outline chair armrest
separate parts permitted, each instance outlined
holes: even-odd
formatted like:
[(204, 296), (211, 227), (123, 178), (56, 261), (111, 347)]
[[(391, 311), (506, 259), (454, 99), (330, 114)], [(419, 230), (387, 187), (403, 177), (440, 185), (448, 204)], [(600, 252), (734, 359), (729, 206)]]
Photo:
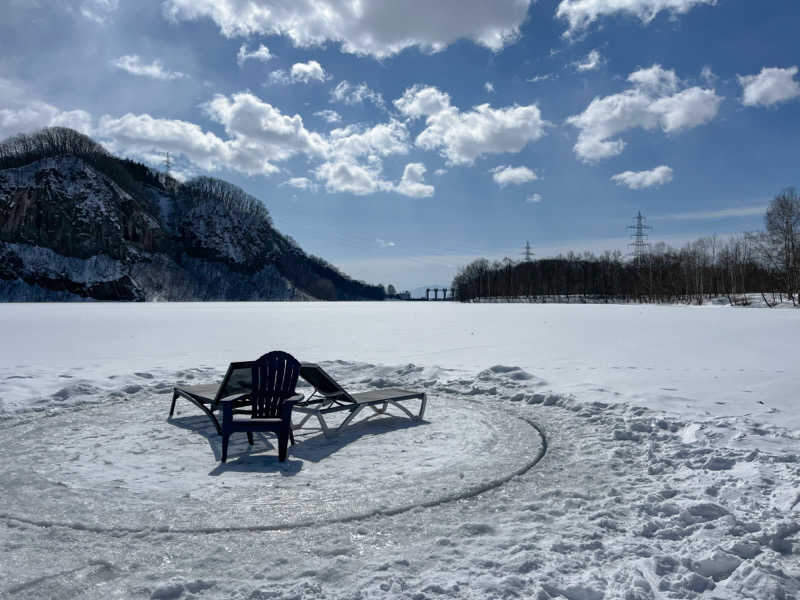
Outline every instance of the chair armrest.
[(285, 400), (284, 401), (284, 405), (289, 404), (293, 406), (298, 403), (303, 401), (305, 397), (303, 393), (297, 393)]

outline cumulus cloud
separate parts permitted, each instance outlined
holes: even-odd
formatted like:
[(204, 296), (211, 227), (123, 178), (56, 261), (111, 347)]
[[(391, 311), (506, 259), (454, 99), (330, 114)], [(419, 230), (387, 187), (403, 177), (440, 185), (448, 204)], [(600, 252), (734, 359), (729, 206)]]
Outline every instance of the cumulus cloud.
[(242, 44), (239, 49), (237, 55), (237, 63), (241, 68), (247, 60), (253, 60), (261, 62), (266, 62), (274, 58), (270, 51), (265, 45), (261, 44), (259, 46), (256, 50), (248, 51), (246, 44)]
[(693, 87), (678, 91), (683, 84), (672, 70), (664, 70), (659, 64), (631, 73), (628, 78), (631, 87), (623, 92), (600, 98), (595, 98), (583, 112), (568, 118), (567, 122), (579, 129), (578, 140), (574, 147), (575, 154), (586, 163), (618, 155), (624, 150), (625, 142), (616, 136), (625, 131), (639, 127), (649, 131), (659, 128), (666, 133), (673, 133), (708, 123), (716, 116), (722, 99), (713, 89)]
[(288, 73), (283, 70), (277, 70), (270, 73), (270, 80), (275, 83), (282, 83), (286, 84), (293, 83), (308, 83), (312, 81), (325, 81), (331, 77), (316, 60), (311, 60), (306, 63), (295, 63)]
[(434, 171), (434, 175), (439, 176), (441, 176), (447, 173), (447, 169), (441, 168), (439, 168)]
[(518, 152), (530, 142), (540, 139), (544, 134), (549, 123), (542, 118), (540, 110), (535, 104), (494, 109), (488, 104), (479, 105), (468, 111), (463, 112), (451, 104), (449, 95), (432, 86), (415, 85), (404, 92), (403, 96), (393, 102), (399, 112), (410, 119), (425, 118), (425, 128), (417, 137), (415, 143), (418, 147), (431, 150), (438, 149), (449, 164), (471, 165), (477, 157), (487, 154)]
[(400, 182), (395, 189), (398, 193), (406, 196), (420, 198), (433, 196), (434, 191), (434, 186), (428, 185), (424, 183), (424, 175), (426, 171), (426, 167), (421, 163), (408, 163), (405, 168)]
[(494, 93), (495, 89), (493, 84), (490, 82), (486, 82), (484, 85), (485, 90), (489, 93)]
[(384, 240), (380, 238), (376, 238), (376, 242), (379, 247), (382, 248), (395, 247), (397, 243), (390, 241)]
[(385, 102), (381, 94), (371, 89), (366, 83), (352, 84), (348, 80), (343, 80), (331, 91), (331, 102), (338, 102), (350, 105), (363, 104), (366, 100), (381, 108), (385, 108)]
[(501, 165), (490, 170), (493, 179), (501, 188), (510, 185), (519, 185), (539, 179), (534, 171), (524, 166), (516, 167)]
[(309, 130), (300, 115), (288, 115), (249, 92), (215, 96), (202, 107), (208, 118), (222, 126), (224, 135), (205, 130), (198, 124), (182, 120), (158, 118), (147, 114), (104, 115), (97, 121), (86, 111), (65, 111), (43, 102), (31, 101), (21, 88), (0, 77), (0, 102), (10, 106), (0, 110), (0, 137), (56, 125), (71, 127), (95, 137), (111, 151), (152, 163), (161, 161), (163, 152), (168, 152), (189, 162), (182, 172), (189, 173), (230, 169), (244, 174), (269, 176), (282, 170), (275, 164), (299, 155), (312, 162), (311, 177), (292, 177), (280, 184), (300, 189), (315, 190), (321, 184), (330, 192), (343, 192), (361, 195), (379, 192), (388, 192), (421, 198), (433, 195), (434, 187), (425, 183), (424, 177), (426, 170), (422, 163), (407, 163), (399, 182), (386, 179), (383, 174), (383, 160), (389, 156), (407, 154), (410, 149), (408, 129), (405, 123), (396, 119), (370, 126), (353, 125), (337, 128), (325, 134)]
[(618, 185), (627, 187), (636, 190), (663, 185), (672, 181), (673, 177), (673, 170), (667, 166), (663, 165), (650, 170), (636, 172), (632, 171), (627, 171), (614, 175), (611, 179)]
[(565, 36), (572, 36), (588, 27), (600, 18), (619, 14), (639, 18), (643, 24), (649, 24), (661, 11), (669, 11), (672, 15), (685, 14), (697, 5), (715, 5), (717, 0), (561, 0), (556, 11), (556, 16), (567, 21), (569, 29), (565, 32)]
[[(102, 138), (111, 151), (151, 160), (155, 151), (168, 151), (176, 155), (182, 155), (201, 168), (213, 171), (223, 166), (238, 167), (231, 145), (211, 132), (204, 131), (196, 124), (180, 120), (164, 119), (155, 118), (147, 114), (137, 115), (129, 113), (120, 117), (104, 116), (100, 118), (96, 134)], [(269, 165), (260, 172), (269, 173), (277, 171), (276, 167)], [(254, 167), (247, 172), (257, 172)]]
[(435, 2), (420, 0), (401, 2), (394, 0), (371, 0), (367, 2), (353, 2), (349, 0), (296, 0), (292, 2), (277, 0), (165, 0), (163, 7), (165, 15), (172, 20), (212, 19), (225, 36), (282, 35), (289, 37), (295, 46), (304, 47), (324, 44), (329, 41), (340, 43), (344, 52), (384, 58), (410, 47), (418, 47), (424, 51), (439, 52), (458, 39), (469, 39), (496, 52), (519, 37), (520, 27), (526, 17), (531, 0), (442, 0)]
[(328, 137), (328, 149), (325, 161), (314, 170), (315, 177), (324, 183), (327, 190), (333, 192), (346, 192), (358, 195), (364, 195), (382, 191), (396, 191), (393, 183), (384, 179), (382, 173), (382, 159), (390, 155), (407, 153), (409, 149), (407, 129), (404, 124), (395, 120), (368, 128), (353, 125), (332, 130)]
[(328, 109), (324, 109), (313, 113), (314, 116), (317, 116), (323, 119), (329, 123), (337, 123), (341, 121), (341, 117), (338, 112)]
[(315, 189), (315, 185), (309, 178), (305, 177), (294, 177), (286, 181), (281, 185), (287, 185), (295, 188), (304, 190)]
[(536, 204), (540, 203), (543, 199), (542, 195), (538, 193), (532, 193), (534, 194), (530, 195), (526, 198), (526, 202), (532, 204)]
[(15, 108), (0, 108), (0, 140), (15, 134), (31, 132), (45, 127), (56, 126), (68, 127), (89, 135), (93, 134), (93, 118), (88, 112), (81, 110), (64, 111), (47, 103), (39, 101), (34, 101)]
[(124, 55), (112, 61), (114, 66), (131, 74), (161, 80), (172, 80), (187, 77), (184, 73), (174, 71), (170, 71), (165, 68), (159, 59), (155, 59), (151, 64), (144, 63), (138, 55)]
[(326, 140), (318, 133), (309, 131), (304, 125), (302, 117), (296, 114), (292, 116), (285, 115), (277, 108), (248, 92), (240, 92), (231, 96), (217, 95), (205, 106), (206, 113), (214, 120), (223, 125), (237, 153), (243, 157), (248, 156), (257, 161), (264, 159), (280, 161), (300, 153), (314, 157), (327, 155), (328, 147)]
[(743, 89), (742, 103), (747, 106), (770, 106), (800, 97), (800, 84), (795, 78), (798, 72), (798, 65), (787, 68), (763, 68), (758, 75), (739, 76), (738, 80)]
[(578, 71), (589, 71), (597, 69), (605, 62), (598, 50), (594, 49), (588, 53), (588, 55), (582, 59), (575, 62), (574, 64)]

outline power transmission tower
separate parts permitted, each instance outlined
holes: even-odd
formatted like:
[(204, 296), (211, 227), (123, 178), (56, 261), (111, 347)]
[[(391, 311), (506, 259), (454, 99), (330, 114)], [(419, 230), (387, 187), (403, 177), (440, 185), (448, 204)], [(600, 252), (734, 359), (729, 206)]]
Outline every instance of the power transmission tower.
[(534, 255), (534, 254), (531, 250), (531, 246), (529, 241), (526, 241), (522, 255), (524, 256), (525, 262), (531, 262)]
[(651, 226), (645, 224), (646, 218), (639, 212), (633, 217), (634, 225), (628, 226), (628, 229), (634, 230), (630, 237), (634, 240), (629, 245), (633, 250), (634, 260), (637, 265), (640, 265), (649, 247), (647, 230), (652, 230)]
[(165, 152), (164, 155), (165, 156), (164, 161), (164, 165), (166, 174), (169, 175), (172, 167), (173, 165), (172, 157), (170, 152)]

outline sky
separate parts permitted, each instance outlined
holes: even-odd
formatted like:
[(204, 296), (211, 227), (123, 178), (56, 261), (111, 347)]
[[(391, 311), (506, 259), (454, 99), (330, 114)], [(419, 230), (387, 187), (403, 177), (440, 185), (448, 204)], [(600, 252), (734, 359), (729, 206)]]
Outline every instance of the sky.
[(89, 134), (112, 151), (163, 170), (165, 151), (173, 157), (172, 173), (181, 179), (205, 174), (230, 181), (265, 202), (279, 230), (354, 277), (403, 289), (449, 284), (459, 268), (478, 257), (520, 259), (527, 240), (538, 258), (572, 251), (626, 250), (631, 219), (640, 210), (653, 228), (650, 239), (678, 246), (705, 235), (723, 236), (762, 228), (765, 206), (782, 188), (798, 184), (798, 132), (800, 128), (800, 45), (797, 40), (800, 5), (796, 0), (425, 0), (62, 0), (0, 0), (0, 138), (53, 125), (69, 126)]

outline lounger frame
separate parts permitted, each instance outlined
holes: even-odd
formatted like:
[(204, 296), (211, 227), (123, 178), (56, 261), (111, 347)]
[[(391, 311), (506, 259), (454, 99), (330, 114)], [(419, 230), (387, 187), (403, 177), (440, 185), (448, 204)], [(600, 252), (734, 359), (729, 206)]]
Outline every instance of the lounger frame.
[[(294, 412), (306, 414), (293, 428), (300, 429), (314, 416), (318, 421), (325, 437), (331, 437), (336, 435), (353, 422), (366, 408), (372, 411), (362, 421), (378, 415), (387, 414), (390, 406), (399, 409), (404, 415), (413, 420), (423, 420), (427, 403), (426, 393), (393, 388), (387, 388), (358, 393), (350, 394), (318, 365), (311, 363), (301, 363), (301, 376), (314, 386), (314, 391), (307, 401), (295, 404)], [(342, 412), (350, 412), (337, 427), (331, 427), (326, 420), (326, 416)], [(311, 369), (324, 381), (327, 389), (323, 390), (315, 386), (304, 374), (308, 375)], [(416, 414), (400, 403), (404, 401), (419, 399), (419, 408)]]
[(214, 412), (222, 409), (222, 402), (223, 398), (230, 402), (236, 413), (238, 408), (250, 406), (250, 392), (238, 382), (234, 384), (234, 375), (240, 370), (245, 371), (252, 368), (253, 361), (231, 362), (224, 378), (213, 397), (201, 394), (195, 389), (203, 386), (174, 386), (173, 395), (169, 416), (171, 419), (175, 408), (176, 400), (180, 397), (192, 402), (206, 414), (216, 428), (218, 434), (222, 436), (222, 427)]

